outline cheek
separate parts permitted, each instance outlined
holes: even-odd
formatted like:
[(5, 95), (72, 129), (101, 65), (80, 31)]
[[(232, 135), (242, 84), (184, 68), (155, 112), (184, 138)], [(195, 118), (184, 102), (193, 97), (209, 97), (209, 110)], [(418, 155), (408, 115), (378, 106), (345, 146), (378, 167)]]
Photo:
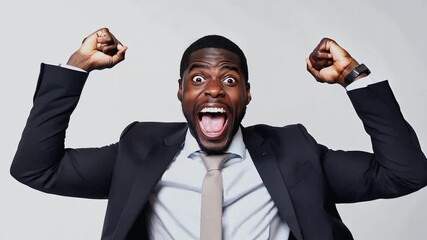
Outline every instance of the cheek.
[(203, 89), (202, 86), (195, 86), (187, 81), (186, 82), (183, 87), (182, 92), (183, 98), (192, 99), (193, 99), (197, 98), (198, 94), (199, 96), (202, 91), (203, 93)]
[(241, 96), (233, 99), (230, 99), (232, 103), (234, 109), (235, 117), (238, 118), (245, 112), (246, 105), (245, 98)]
[(183, 103), (187, 104), (186, 105), (190, 104), (194, 104), (195, 100), (196, 101), (199, 94), (197, 92), (193, 91), (186, 91), (188, 92), (184, 92), (182, 99)]
[(190, 114), (193, 110), (200, 92), (201, 91), (189, 90), (184, 89), (182, 96), (182, 102), (181, 100), (182, 108), (188, 113), (186, 114)]
[(230, 101), (234, 104), (232, 105), (239, 106), (245, 106), (246, 104), (246, 91), (238, 90), (237, 89), (229, 92), (228, 91), (228, 95), (230, 99)]

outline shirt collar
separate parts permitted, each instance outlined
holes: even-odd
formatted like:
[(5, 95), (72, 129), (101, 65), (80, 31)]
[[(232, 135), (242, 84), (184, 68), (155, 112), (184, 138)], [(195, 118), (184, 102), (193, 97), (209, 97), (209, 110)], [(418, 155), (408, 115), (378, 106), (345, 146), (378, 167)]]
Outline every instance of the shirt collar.
[[(245, 159), (246, 157), (246, 148), (243, 139), (241, 128), (239, 126), (239, 128), (237, 132), (234, 136), (229, 147), (228, 148), (225, 152), (234, 154), (239, 156), (240, 158)], [(196, 152), (201, 151), (197, 141), (190, 132), (188, 128), (186, 135), (184, 144), (183, 151), (186, 155), (184, 156), (191, 157), (189, 156)]]

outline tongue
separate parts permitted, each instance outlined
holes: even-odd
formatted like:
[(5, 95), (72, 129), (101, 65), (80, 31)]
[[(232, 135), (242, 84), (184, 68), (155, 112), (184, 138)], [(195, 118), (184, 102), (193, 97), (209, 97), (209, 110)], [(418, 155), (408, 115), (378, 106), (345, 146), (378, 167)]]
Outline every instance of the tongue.
[(224, 116), (220, 114), (205, 114), (202, 116), (201, 123), (202, 124), (204, 129), (209, 133), (213, 133), (221, 131), (223, 127), (225, 120)]

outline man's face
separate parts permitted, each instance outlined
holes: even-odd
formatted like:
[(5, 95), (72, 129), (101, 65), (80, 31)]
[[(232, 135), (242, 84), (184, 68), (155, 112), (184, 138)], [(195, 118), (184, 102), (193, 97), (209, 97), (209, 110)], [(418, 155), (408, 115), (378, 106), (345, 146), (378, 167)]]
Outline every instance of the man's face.
[(183, 111), (189, 125), (191, 133), (197, 140), (202, 150), (210, 153), (221, 152), (227, 149), (245, 114), (246, 106), (251, 101), (250, 88), (243, 75), (239, 57), (235, 54), (227, 50), (216, 48), (205, 48), (196, 51), (191, 54), (189, 58), (189, 64), (183, 75), (183, 79), (179, 79), (179, 84), (178, 97), (181, 102)]

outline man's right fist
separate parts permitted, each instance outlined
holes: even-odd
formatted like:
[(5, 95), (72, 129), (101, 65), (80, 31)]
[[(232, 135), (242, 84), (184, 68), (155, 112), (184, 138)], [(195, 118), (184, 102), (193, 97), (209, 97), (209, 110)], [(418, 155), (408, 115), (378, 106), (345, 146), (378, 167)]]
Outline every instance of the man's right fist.
[(72, 54), (67, 63), (69, 65), (74, 66), (80, 68), (89, 72), (93, 70), (100, 70), (106, 68), (111, 68), (117, 64), (125, 59), (125, 54), (127, 47), (122, 45), (109, 30), (108, 28), (102, 28), (92, 34), (83, 40), (83, 42), (81, 46), (76, 52)]

